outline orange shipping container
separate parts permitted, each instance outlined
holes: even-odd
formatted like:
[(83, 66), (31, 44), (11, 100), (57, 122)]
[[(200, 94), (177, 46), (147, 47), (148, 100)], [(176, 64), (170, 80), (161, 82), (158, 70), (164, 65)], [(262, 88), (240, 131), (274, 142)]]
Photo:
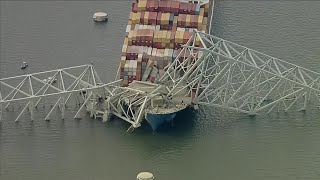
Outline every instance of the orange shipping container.
[(145, 12), (146, 11), (141, 12), (141, 14), (139, 18), (139, 24), (143, 24), (144, 20)]
[(166, 47), (166, 43), (162, 42), (161, 45), (162, 48), (165, 48)]
[(206, 17), (203, 18), (203, 23), (201, 24), (206, 25), (207, 25), (208, 18)]
[(198, 24), (202, 24), (203, 20), (203, 16), (198, 16)]
[(146, 11), (144, 16), (143, 23), (144, 24), (148, 24), (149, 17), (149, 13), (150, 12)]
[(204, 16), (204, 8), (200, 8), (200, 16)]
[(171, 31), (167, 31), (166, 38), (166, 43), (170, 43), (171, 33)]
[(145, 11), (146, 10), (146, 6), (147, 2), (146, 0), (139, 0), (138, 5), (138, 11)]
[(156, 42), (158, 41), (158, 31), (155, 31), (154, 34), (153, 41)]
[(128, 41), (132, 41), (132, 32), (134, 31), (130, 30), (128, 34)]
[(132, 20), (133, 14), (135, 13), (131, 12), (130, 11), (129, 20)]
[(128, 37), (125, 37), (124, 41), (124, 45), (128, 45)]
[(177, 27), (178, 21), (178, 17), (180, 16), (174, 16), (173, 26), (174, 25), (176, 25)]
[(139, 24), (140, 22), (141, 12), (137, 12), (136, 15), (135, 20), (135, 24)]
[(163, 30), (165, 31), (162, 31), (161, 42), (164, 43), (166, 42), (166, 37), (167, 31)]
[(175, 35), (175, 31), (171, 31), (170, 34), (170, 43), (174, 43)]
[(206, 31), (207, 27), (207, 25), (202, 25), (202, 27), (201, 31)]
[(137, 31), (132, 31), (132, 41), (136, 41), (137, 33)]

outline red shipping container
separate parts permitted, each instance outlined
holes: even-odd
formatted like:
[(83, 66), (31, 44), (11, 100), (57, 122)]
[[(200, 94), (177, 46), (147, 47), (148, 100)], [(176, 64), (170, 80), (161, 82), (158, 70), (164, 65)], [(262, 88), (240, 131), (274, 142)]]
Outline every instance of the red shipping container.
[(150, 0), (148, 0), (146, 4), (146, 7), (147, 11), (154, 11), (152, 4), (154, 1)]
[(198, 24), (198, 20), (199, 16), (197, 15), (191, 15), (191, 27), (196, 28), (197, 28)]
[(157, 12), (159, 8), (159, 2), (160, 1), (156, 0), (154, 2), (154, 11)]
[(181, 27), (185, 27), (186, 25), (186, 20), (187, 14), (182, 14), (182, 16)]
[(208, 17), (208, 12), (204, 12), (204, 17)]
[(171, 31), (170, 42), (170, 43), (174, 43), (175, 35), (175, 31)]
[(159, 1), (158, 6), (158, 11), (160, 12), (164, 12), (166, 8), (167, 2), (168, 1)]
[(170, 13), (171, 11), (172, 2), (171, 1), (167, 1), (166, 6), (164, 10), (166, 13)]
[(177, 24), (180, 28), (182, 25), (182, 18), (183, 14), (179, 14), (178, 19), (178, 24)]
[(172, 1), (171, 3), (170, 12), (174, 13), (176, 15), (179, 13), (180, 3), (179, 1)]
[(161, 47), (161, 42), (155, 42), (154, 44), (154, 48), (160, 49)]
[(146, 9), (147, 7), (147, 11), (152, 12), (156, 11), (158, 7), (158, 1), (152, 0), (148, 0), (147, 3), (146, 7), (147, 5)]
[(169, 25), (160, 25), (160, 29), (163, 30), (168, 30), (169, 26), (168, 28)]
[(188, 42), (187, 41), (191, 38), (192, 34), (192, 32), (184, 32), (183, 36), (183, 40), (184, 44)]
[(164, 10), (166, 13), (170, 13), (171, 9), (171, 5), (172, 5), (171, 1), (167, 1), (166, 6)]
[(175, 26), (173, 26), (171, 30), (173, 31), (177, 31), (177, 27)]
[(133, 3), (132, 6), (132, 12), (137, 13), (138, 11), (138, 4), (137, 3)]
[(145, 12), (143, 12), (145, 11), (141, 12), (141, 14), (139, 18), (140, 20), (139, 19), (140, 24), (144, 24), (144, 20)]
[(196, 4), (191, 3), (193, 4), (190, 5), (190, 14), (195, 15), (196, 9)]
[(139, 32), (139, 40), (142, 41), (144, 40), (145, 33), (145, 29), (140, 29), (138, 30)]
[(156, 25), (157, 23), (157, 14), (159, 13), (155, 12), (149, 12), (148, 23), (150, 25)]
[(160, 11), (157, 15), (157, 17), (156, 24), (159, 25), (161, 24), (161, 19), (162, 13)]
[(181, 44), (179, 43), (175, 43), (174, 49), (179, 50), (181, 48)]
[(189, 3), (181, 2), (180, 5), (179, 11), (177, 11), (181, 14), (187, 14), (188, 10)]

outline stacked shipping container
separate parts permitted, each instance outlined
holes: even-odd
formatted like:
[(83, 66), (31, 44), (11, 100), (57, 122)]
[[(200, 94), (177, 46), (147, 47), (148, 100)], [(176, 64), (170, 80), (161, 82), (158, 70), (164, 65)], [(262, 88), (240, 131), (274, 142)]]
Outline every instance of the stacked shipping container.
[[(164, 74), (164, 68), (176, 58), (181, 50), (181, 45), (185, 44), (192, 35), (192, 30), (197, 29), (200, 31), (206, 31), (208, 19), (209, 3), (201, 6), (198, 4), (175, 1), (159, 0), (135, 0), (132, 4), (132, 10), (130, 13), (129, 21), (126, 29), (127, 35), (125, 38), (122, 53), (120, 65), (120, 77), (123, 81), (122, 85), (126, 86), (134, 80), (150, 81), (153, 82)], [(200, 42), (197, 38), (196, 45), (199, 46)]]

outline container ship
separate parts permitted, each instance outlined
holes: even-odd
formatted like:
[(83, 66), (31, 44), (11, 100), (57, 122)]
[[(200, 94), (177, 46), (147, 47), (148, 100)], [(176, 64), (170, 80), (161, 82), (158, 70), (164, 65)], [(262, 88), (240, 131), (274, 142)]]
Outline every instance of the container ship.
[[(120, 63), (117, 75), (117, 79), (122, 79), (122, 86), (127, 87), (140, 86), (140, 89), (146, 88), (148, 83), (155, 83), (165, 72), (166, 67), (176, 59), (182, 48), (182, 45), (186, 44), (195, 29), (204, 32), (208, 32), (209, 16), (212, 16), (212, 10), (209, 15), (209, 9), (213, 8), (214, 2), (207, 0), (194, 1), (178, 0), (134, 0), (132, 4), (129, 20), (126, 30), (127, 33), (123, 45)], [(187, 108), (189, 103), (187, 98), (185, 102), (174, 108), (161, 108), (161, 102), (159, 102), (156, 109), (150, 109), (145, 114), (145, 118), (154, 130), (163, 124), (171, 121), (176, 117), (176, 113)], [(200, 47), (200, 41), (198, 38), (194, 43)], [(183, 55), (188, 57), (188, 54)], [(188, 98), (190, 102), (191, 97)]]

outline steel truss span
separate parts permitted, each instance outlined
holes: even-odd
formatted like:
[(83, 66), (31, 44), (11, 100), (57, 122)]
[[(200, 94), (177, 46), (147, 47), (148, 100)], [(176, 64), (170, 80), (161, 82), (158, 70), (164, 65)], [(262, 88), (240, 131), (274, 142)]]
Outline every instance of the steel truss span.
[(34, 110), (38, 107), (39, 103), (48, 102), (46, 99), (50, 98), (50, 100), (55, 102), (51, 108), (45, 119), (49, 120), (54, 108), (58, 107), (61, 112), (62, 118), (64, 118), (66, 105), (71, 101), (75, 102), (79, 105), (81, 105), (78, 112), (76, 113), (75, 118), (79, 117), (80, 110), (84, 108), (86, 102), (93, 96), (101, 96), (109, 93), (113, 87), (118, 81), (106, 84), (103, 84), (99, 78), (93, 66), (94, 65), (81, 65), (83, 66), (78, 66), (47, 71), (12, 77), (4, 78), (0, 79), (0, 109), (1, 115), (4, 109), (8, 109), (13, 102), (19, 101), (19, 105), (23, 104), (23, 108), (17, 117), (15, 121), (18, 121), (23, 112), (28, 108), (32, 121), (34, 118)]
[[(320, 73), (315, 72), (288, 62), (279, 59), (237, 44), (196, 30), (193, 35), (183, 49), (176, 59), (168, 68), (160, 82), (169, 86), (169, 95), (174, 96), (177, 89), (188, 89), (188, 93), (193, 95), (193, 104), (221, 107), (249, 114), (254, 115), (262, 111), (282, 110), (287, 111), (294, 107), (300, 110), (306, 110), (311, 102), (320, 103)], [(195, 47), (195, 40), (200, 40), (203, 46)]]
[[(315, 72), (234, 43), (199, 31), (194, 31), (192, 36), (184, 46), (177, 58), (165, 68), (165, 73), (156, 83), (136, 81), (128, 87), (120, 87), (121, 79), (108, 83), (102, 83), (93, 65), (84, 65), (0, 79), (0, 122), (4, 109), (8, 109), (15, 102), (19, 101), (18, 105), (23, 107), (16, 119), (17, 122), (21, 116), (28, 108), (32, 121), (34, 117), (34, 111), (40, 104), (45, 105), (50, 104), (50, 110), (44, 119), (49, 120), (54, 108), (60, 109), (62, 119), (64, 118), (66, 107), (74, 105), (79, 109), (73, 118), (80, 118), (80, 113), (84, 108), (93, 118), (102, 118), (105, 123), (113, 115), (131, 124), (128, 130), (132, 130), (140, 126), (142, 121), (147, 113), (153, 113), (158, 107), (157, 103), (161, 102), (166, 113), (172, 113), (188, 106), (196, 107), (200, 105), (220, 107), (252, 115), (262, 112), (270, 112), (274, 110), (282, 110), (287, 111), (291, 109), (304, 110), (320, 103), (320, 73)], [(196, 46), (197, 42), (201, 41), (200, 46)]]
[(76, 105), (78, 111), (73, 118), (80, 118), (81, 111), (85, 109), (89, 113), (91, 117), (97, 118), (98, 117), (102, 118), (104, 122), (108, 120), (110, 115), (114, 115), (128, 122), (133, 126), (129, 129), (139, 127), (144, 117), (144, 109), (146, 105), (154, 95), (158, 94), (147, 96), (144, 91), (127, 87), (120, 87), (121, 80), (119, 80), (105, 84), (101, 81), (93, 65), (78, 66), (60, 69), (41, 72), (18, 76), (0, 79), (0, 123), (1, 123), (3, 111), (11, 106), (14, 106), (14, 102), (20, 102), (15, 104), (24, 106), (14, 121), (18, 121), (22, 114), (28, 109), (32, 120), (34, 120), (34, 112), (41, 102), (45, 105), (53, 101), (54, 103), (50, 105), (50, 110), (44, 120), (50, 120), (50, 116), (56, 107), (61, 111), (61, 118), (64, 119), (65, 112), (67, 105), (72, 106)]

